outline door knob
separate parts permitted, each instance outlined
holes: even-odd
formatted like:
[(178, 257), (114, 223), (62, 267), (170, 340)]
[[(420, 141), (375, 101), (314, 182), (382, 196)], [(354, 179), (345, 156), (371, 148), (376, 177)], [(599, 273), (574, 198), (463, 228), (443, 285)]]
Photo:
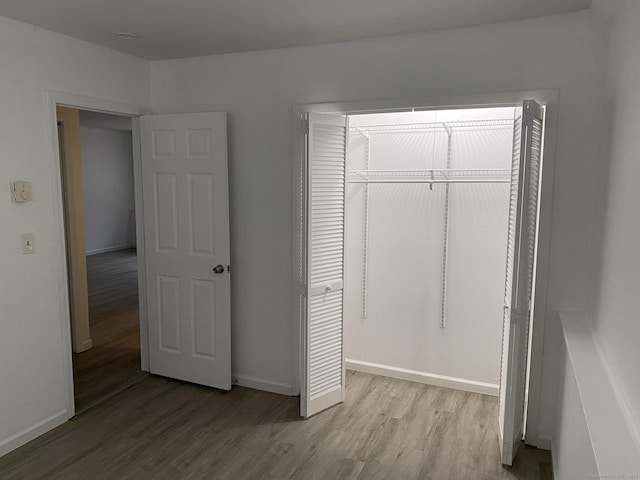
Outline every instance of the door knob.
[(224, 267), (221, 265), (217, 265), (217, 266), (213, 268), (213, 272), (216, 274), (220, 274), (224, 273)]

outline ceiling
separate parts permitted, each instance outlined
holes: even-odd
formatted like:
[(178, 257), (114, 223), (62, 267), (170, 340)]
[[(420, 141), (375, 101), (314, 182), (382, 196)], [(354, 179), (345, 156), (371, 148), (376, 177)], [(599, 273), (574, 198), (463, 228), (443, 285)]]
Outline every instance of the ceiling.
[[(107, 0), (0, 0), (0, 14), (12, 18), (146, 59), (154, 60), (329, 43), (375, 37), (501, 22), (575, 11), (590, 8), (591, 0)], [(138, 35), (138, 40), (125, 40), (114, 36), (118, 32), (131, 32)]]

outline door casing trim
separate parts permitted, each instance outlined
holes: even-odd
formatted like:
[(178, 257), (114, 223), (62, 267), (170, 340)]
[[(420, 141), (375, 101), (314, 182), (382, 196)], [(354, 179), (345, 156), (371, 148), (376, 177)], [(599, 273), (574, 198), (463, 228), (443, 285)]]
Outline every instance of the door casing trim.
[(136, 240), (139, 277), (139, 306), (141, 349), (141, 370), (149, 371), (146, 295), (144, 272), (144, 243), (141, 165), (139, 123), (139, 116), (149, 113), (149, 109), (141, 106), (53, 90), (45, 90), (46, 118), (50, 144), (50, 156), (49, 160), (51, 188), (53, 195), (53, 222), (56, 230), (54, 233), (58, 240), (55, 260), (58, 290), (57, 294), (60, 323), (60, 338), (62, 349), (62, 365), (65, 390), (66, 416), (67, 420), (75, 416), (75, 411), (71, 339), (71, 324), (67, 267), (66, 236), (63, 211), (63, 190), (59, 152), (56, 107), (60, 106), (92, 111), (122, 115), (132, 117), (133, 160), (136, 221)]
[(519, 105), (525, 100), (532, 99), (545, 106), (545, 131), (543, 155), (543, 165), (540, 192), (539, 223), (536, 267), (535, 292), (529, 373), (525, 442), (529, 445), (544, 447), (545, 443), (539, 436), (539, 431), (542, 379), (542, 360), (548, 288), (555, 154), (557, 134), (559, 89), (523, 91), (503, 93), (485, 93), (436, 97), (367, 100), (340, 102), (298, 104), (293, 107), (292, 180), (292, 251), (291, 360), (292, 371), (291, 386), (291, 395), (299, 395), (304, 382), (303, 353), (302, 322), (301, 305), (302, 292), (299, 280), (304, 249), (304, 232), (300, 230), (300, 219), (304, 225), (304, 205), (298, 194), (301, 178), (304, 186), (305, 137), (304, 122), (305, 114), (309, 112), (343, 114), (341, 115), (464, 108), (507, 107)]

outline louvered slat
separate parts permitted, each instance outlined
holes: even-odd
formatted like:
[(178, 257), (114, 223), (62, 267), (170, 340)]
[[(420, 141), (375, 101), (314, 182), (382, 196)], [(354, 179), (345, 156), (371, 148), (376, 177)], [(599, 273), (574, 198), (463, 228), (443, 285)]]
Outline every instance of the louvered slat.
[(334, 251), (332, 255), (326, 255), (327, 244), (334, 246), (338, 250), (342, 250), (344, 243), (344, 220), (346, 133), (346, 128), (313, 123), (310, 127), (310, 135), (312, 135), (311, 159), (311, 267), (310, 271), (312, 287), (321, 283), (326, 284), (341, 280), (343, 275), (343, 251)]
[(342, 386), (342, 304), (343, 298), (342, 291), (338, 291), (312, 297), (310, 310), (309, 351), (310, 358), (309, 369), (310, 399), (312, 400), (325, 392)]
[(342, 117), (309, 114), (308, 150), (309, 180), (308, 186), (309, 246), (307, 263), (308, 267), (307, 344), (306, 352), (307, 372), (305, 415), (309, 416), (342, 401), (344, 384), (343, 339), (343, 296), (344, 260), (345, 201), (347, 121)]
[(505, 296), (505, 309), (503, 331), (503, 342), (499, 407), (502, 462), (511, 465), (524, 431), (524, 412), (530, 319), (533, 296), (534, 262), (536, 252), (538, 204), (543, 132), (543, 108), (533, 101), (524, 101), (521, 115), (515, 123), (512, 180), (510, 199), (508, 243)]
[[(522, 241), (525, 256), (523, 260), (525, 280), (521, 283), (527, 288), (522, 294), (523, 299), (520, 303), (524, 309), (522, 321), (523, 327), (519, 349), (525, 357), (528, 357), (530, 312), (533, 288), (534, 270), (534, 263), (536, 246), (540, 169), (541, 164), (542, 132), (543, 123), (541, 118), (533, 117), (528, 127), (531, 131), (529, 135), (530, 141), (528, 168), (528, 186), (526, 204), (526, 217), (523, 221), (524, 231)], [(522, 358), (520, 369), (520, 378), (526, 378), (527, 364), (526, 358)], [(526, 384), (524, 382), (520, 387), (521, 400), (524, 402)]]
[(515, 260), (515, 240), (517, 232), (517, 211), (520, 170), (522, 123), (522, 112), (519, 108), (514, 122), (514, 126), (511, 172), (511, 179), (509, 203), (506, 265), (504, 306), (503, 311), (503, 326), (500, 373), (499, 414), (500, 419), (504, 418), (505, 400), (505, 388), (507, 381), (507, 357), (509, 345), (510, 321), (512, 299), (513, 277), (513, 271)]

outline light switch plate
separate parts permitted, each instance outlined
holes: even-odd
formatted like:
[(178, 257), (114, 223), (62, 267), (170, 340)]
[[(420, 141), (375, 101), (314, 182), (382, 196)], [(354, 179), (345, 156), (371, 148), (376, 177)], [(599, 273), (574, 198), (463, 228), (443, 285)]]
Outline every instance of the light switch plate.
[(23, 233), (21, 237), (22, 249), (22, 254), (30, 254), (35, 253), (35, 237), (34, 233)]
[(24, 181), (14, 181), (12, 188), (12, 195), (13, 201), (17, 203), (26, 202), (31, 200), (31, 186), (30, 182)]

